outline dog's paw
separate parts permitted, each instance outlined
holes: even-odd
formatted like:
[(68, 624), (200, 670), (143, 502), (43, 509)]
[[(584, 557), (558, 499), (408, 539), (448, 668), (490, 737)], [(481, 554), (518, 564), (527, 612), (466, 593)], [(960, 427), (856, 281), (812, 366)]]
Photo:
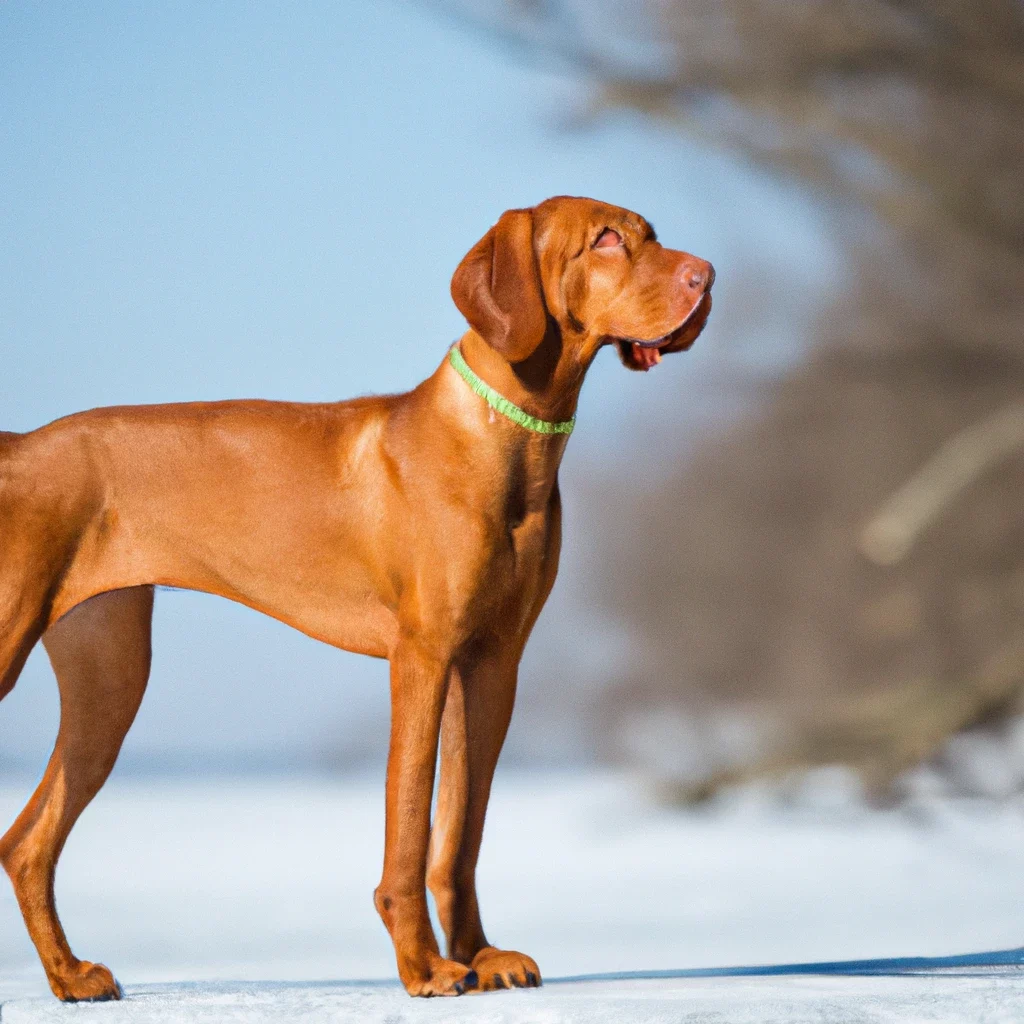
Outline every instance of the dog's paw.
[(400, 972), (401, 979), (406, 990), (411, 996), (423, 997), (460, 995), (476, 987), (478, 980), (477, 972), (466, 965), (446, 959), (435, 953), (429, 953), (424, 965), (419, 968), (411, 968)]
[(485, 947), (476, 954), (471, 965), (479, 977), (479, 990), (483, 991), (519, 987), (539, 987), (542, 983), (541, 974), (535, 961), (530, 957), (516, 951)]
[(90, 1001), (98, 1002), (122, 999), (123, 994), (120, 986), (109, 969), (103, 965), (80, 961), (64, 975), (50, 978), (51, 989), (60, 1000), (71, 1003)]

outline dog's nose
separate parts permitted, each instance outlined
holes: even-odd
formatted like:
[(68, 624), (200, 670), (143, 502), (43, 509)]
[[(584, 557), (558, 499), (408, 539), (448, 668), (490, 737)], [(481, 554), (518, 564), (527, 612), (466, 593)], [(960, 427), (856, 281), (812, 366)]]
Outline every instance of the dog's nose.
[(715, 280), (715, 270), (709, 262), (699, 261), (688, 268), (684, 274), (684, 280), (688, 286), (697, 291), (703, 291), (709, 289)]

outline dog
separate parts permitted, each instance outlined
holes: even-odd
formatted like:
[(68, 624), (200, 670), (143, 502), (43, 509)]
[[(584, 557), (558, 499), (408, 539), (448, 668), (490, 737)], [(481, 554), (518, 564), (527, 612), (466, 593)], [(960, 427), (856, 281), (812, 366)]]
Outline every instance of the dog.
[[(557, 575), (561, 521), (558, 473), (585, 374), (601, 347), (614, 344), (626, 368), (642, 372), (693, 343), (709, 318), (714, 270), (707, 261), (662, 246), (642, 216), (595, 200), (565, 196), (506, 212), (461, 261), (452, 278), (451, 296), (470, 327), (429, 378), (407, 393), (332, 403), (233, 401), (105, 408), (72, 415), (26, 434), (0, 433), (0, 699), (11, 690), (32, 647), (41, 638), (59, 682), (61, 717), (56, 745), (38, 789), (0, 841), (0, 856), (54, 994), (63, 1001), (118, 999), (122, 992), (109, 968), (74, 956), (55, 912), (54, 879), (58, 857), (74, 823), (108, 777), (148, 684), (154, 587), (162, 585), (214, 593), (257, 609), (329, 644), (389, 661), (391, 717), (383, 872), (373, 901), (392, 939), (401, 983), (416, 997), (541, 984), (541, 972), (531, 956), (493, 946), (484, 934), (474, 879), (492, 777), (513, 708), (520, 656)], [(442, 957), (428, 914), (426, 888), (434, 897), (448, 947)], [(433, 823), (431, 807), (439, 746), (441, 771)]]

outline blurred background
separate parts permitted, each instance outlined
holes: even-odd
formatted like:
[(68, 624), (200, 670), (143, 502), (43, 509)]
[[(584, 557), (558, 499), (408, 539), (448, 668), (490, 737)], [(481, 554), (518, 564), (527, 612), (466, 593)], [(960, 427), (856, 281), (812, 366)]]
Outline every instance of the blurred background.
[[(836, 764), (870, 801), (897, 801), (924, 788), (1008, 797), (1024, 783), (1024, 502), (1024, 192), (1021, 188), (1024, 18), (1019, 0), (787, 1), (399, 0), (369, 4), (0, 4), (0, 428), (26, 431), (68, 412), (98, 405), (239, 397), (327, 400), (410, 388), (433, 371), (464, 326), (447, 293), (453, 267), (503, 211), (561, 193), (588, 195), (638, 210), (655, 223), (662, 241), (712, 260), (718, 272), (713, 318), (693, 352), (636, 375), (604, 352), (590, 373), (562, 473), (566, 538), (559, 580), (527, 651), (505, 765), (628, 765), (669, 801), (702, 802), (735, 782), (765, 776), (799, 792), (808, 771)], [(332, 650), (253, 612), (201, 594), (158, 593), (153, 678), (118, 773), (334, 772), (384, 764), (388, 720), (386, 664)], [(0, 767), (8, 776), (41, 771), (57, 726), (57, 691), (40, 648), (0, 710)]]

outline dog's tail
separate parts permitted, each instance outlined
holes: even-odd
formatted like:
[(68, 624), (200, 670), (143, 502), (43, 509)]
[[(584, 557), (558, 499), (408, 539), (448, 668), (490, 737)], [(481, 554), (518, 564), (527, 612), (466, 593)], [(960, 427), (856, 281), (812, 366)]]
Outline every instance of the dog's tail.
[[(0, 430), (0, 525), (3, 521), (3, 501), (6, 482), (8, 475), (7, 470), (15, 442), (23, 436), (21, 434)], [(2, 541), (2, 534), (0, 534), (0, 541)]]
[(0, 430), (0, 701), (13, 687), (16, 676), (13, 666), (21, 659), (16, 642), (7, 633), (9, 614), (16, 607), (18, 599), (17, 582), (9, 580), (10, 562), (4, 556), (13, 527), (15, 501), (13, 491), (14, 450), (17, 442), (25, 435)]
[(7, 484), (9, 462), (15, 441), (24, 435), (0, 430), (0, 545), (4, 537), (2, 532), (4, 512), (4, 496)]

